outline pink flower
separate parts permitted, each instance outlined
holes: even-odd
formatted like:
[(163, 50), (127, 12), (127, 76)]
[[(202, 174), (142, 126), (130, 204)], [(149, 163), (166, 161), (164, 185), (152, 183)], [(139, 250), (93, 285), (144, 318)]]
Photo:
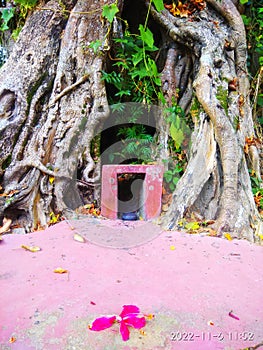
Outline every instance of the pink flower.
[(113, 324), (116, 320), (116, 316), (102, 316), (104, 317), (97, 318), (92, 324), (89, 328), (90, 330), (99, 331), (106, 329), (112, 326)]
[(89, 326), (89, 329), (95, 331), (100, 331), (108, 328), (112, 326), (116, 322), (120, 322), (120, 331), (123, 341), (128, 341), (130, 333), (128, 327), (130, 326), (136, 329), (142, 329), (146, 324), (146, 320), (144, 315), (140, 313), (140, 311), (138, 307), (134, 305), (124, 305), (122, 311), (119, 316), (112, 315), (110, 316), (104, 316), (97, 319), (93, 321), (92, 325)]

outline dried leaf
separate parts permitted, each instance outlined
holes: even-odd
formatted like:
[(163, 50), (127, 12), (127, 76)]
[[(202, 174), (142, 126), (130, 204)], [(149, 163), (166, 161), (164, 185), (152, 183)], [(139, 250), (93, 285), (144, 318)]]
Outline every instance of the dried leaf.
[(55, 177), (51, 176), (49, 178), (49, 183), (52, 184), (53, 184), (53, 183), (55, 179)]
[(85, 243), (86, 241), (84, 237), (77, 233), (75, 233), (73, 237), (74, 240), (81, 243)]
[(31, 246), (21, 245), (21, 249), (22, 248), (28, 251), (32, 252), (36, 252), (41, 251), (41, 248), (37, 246)]
[(143, 315), (145, 316), (147, 320), (151, 320), (154, 319), (155, 315), (154, 317), (154, 314), (145, 314), (147, 315)]
[(191, 0), (193, 1), (187, 3), (183, 3), (180, 1), (178, 1), (177, 6), (174, 2), (171, 4), (164, 4), (164, 7), (174, 16), (187, 17), (192, 14), (196, 11), (199, 10), (199, 11), (204, 9), (206, 5), (205, 1), (201, 0)]
[(59, 267), (57, 268), (53, 271), (54, 273), (63, 274), (68, 272), (69, 271), (60, 267)]
[(3, 221), (3, 225), (4, 226), (0, 227), (0, 234), (4, 233), (9, 231), (10, 226), (12, 222), (12, 220), (10, 219), (4, 218)]
[(18, 190), (12, 190), (8, 193), (4, 193), (0, 194), (0, 197), (12, 197), (14, 193), (15, 194), (19, 192)]
[(60, 219), (61, 214), (60, 213), (56, 214), (53, 212), (51, 212), (49, 216), (50, 216), (50, 220), (48, 224), (49, 225), (56, 224)]
[(231, 235), (229, 233), (225, 233), (224, 236), (227, 240), (231, 241), (233, 239)]
[(190, 222), (185, 225), (185, 229), (190, 232), (193, 232), (199, 229), (200, 227), (199, 223), (197, 222)]
[(17, 339), (16, 338), (12, 336), (11, 338), (10, 336), (9, 343), (13, 343), (16, 342)]

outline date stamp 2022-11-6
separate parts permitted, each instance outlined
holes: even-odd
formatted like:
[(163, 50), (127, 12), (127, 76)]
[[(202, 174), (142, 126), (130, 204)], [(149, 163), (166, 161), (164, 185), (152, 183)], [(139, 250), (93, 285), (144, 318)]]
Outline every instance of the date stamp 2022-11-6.
[(178, 331), (174, 332), (170, 332), (170, 340), (173, 341), (181, 342), (183, 341), (188, 342), (192, 342), (196, 340), (207, 341), (216, 340), (222, 341), (226, 340), (231, 341), (253, 341), (255, 336), (253, 332), (229, 332), (225, 333), (221, 332), (216, 333), (208, 332), (199, 332), (201, 333), (187, 332)]

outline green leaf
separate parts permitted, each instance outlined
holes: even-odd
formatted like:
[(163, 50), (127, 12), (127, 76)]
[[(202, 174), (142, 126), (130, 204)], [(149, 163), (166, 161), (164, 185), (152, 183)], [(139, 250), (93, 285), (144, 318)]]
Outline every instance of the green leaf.
[(120, 91), (114, 95), (117, 96), (121, 96), (119, 97), (126, 96), (130, 96), (131, 94), (130, 90), (122, 90)]
[(154, 0), (151, 2), (153, 2), (155, 6), (157, 11), (159, 12), (163, 10), (164, 8), (163, 1), (161, 0)]
[(162, 85), (161, 78), (160, 77), (156, 77), (155, 79), (154, 77), (154, 82), (157, 86), (161, 86)]
[(141, 38), (145, 44), (146, 44), (151, 48), (153, 48), (154, 41), (153, 34), (148, 27), (145, 31), (145, 27), (144, 29), (143, 25), (140, 24), (139, 26), (139, 30), (140, 32)]
[(152, 76), (157, 77), (158, 75), (158, 71), (155, 61), (153, 59), (149, 58), (147, 64), (148, 62), (148, 68), (150, 72), (150, 76)]
[(9, 29), (8, 24), (8, 23), (10, 20), (14, 15), (14, 8), (9, 8), (11, 9), (3, 9), (1, 14), (1, 19), (2, 17), (3, 22), (0, 28), (1, 31), (4, 31)]
[(104, 5), (103, 7), (102, 16), (107, 19), (111, 24), (116, 14), (119, 10), (116, 4), (114, 3), (115, 4), (108, 5)]
[(177, 150), (178, 149), (179, 149), (182, 144), (182, 143), (184, 139), (184, 134), (182, 130), (177, 128), (176, 127), (174, 123), (172, 123), (170, 127), (170, 134), (175, 144)]
[(98, 53), (97, 52), (99, 48), (102, 44), (101, 40), (94, 40), (96, 41), (92, 41), (89, 45), (89, 48), (93, 49), (94, 53)]
[(172, 182), (169, 186), (170, 190), (173, 192), (175, 190), (175, 186)]
[(173, 180), (173, 184), (176, 185), (177, 185), (177, 184), (179, 180), (179, 178), (178, 177), (174, 177)]
[(28, 9), (32, 8), (36, 5), (38, 0), (15, 0), (14, 2), (21, 5), (22, 6), (23, 6)]
[(167, 104), (166, 103), (165, 97), (164, 96), (162, 92), (158, 92), (158, 99), (160, 100), (163, 105)]
[(250, 24), (251, 22), (251, 18), (246, 16), (247, 15), (241, 15), (241, 16), (243, 20), (245, 26), (246, 24), (246, 26)]
[(132, 62), (135, 67), (139, 62), (141, 62), (143, 60), (143, 56), (142, 49), (141, 51), (133, 55), (132, 56)]

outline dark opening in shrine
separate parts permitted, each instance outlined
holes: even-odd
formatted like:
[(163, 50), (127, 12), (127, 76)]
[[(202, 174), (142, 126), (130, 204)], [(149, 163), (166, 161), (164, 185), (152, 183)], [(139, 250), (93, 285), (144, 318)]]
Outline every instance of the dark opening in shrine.
[(118, 192), (118, 218), (125, 220), (137, 220), (141, 217), (144, 218), (144, 211), (143, 207), (144, 199), (144, 192), (143, 187), (145, 177), (145, 173), (123, 173), (117, 174)]

